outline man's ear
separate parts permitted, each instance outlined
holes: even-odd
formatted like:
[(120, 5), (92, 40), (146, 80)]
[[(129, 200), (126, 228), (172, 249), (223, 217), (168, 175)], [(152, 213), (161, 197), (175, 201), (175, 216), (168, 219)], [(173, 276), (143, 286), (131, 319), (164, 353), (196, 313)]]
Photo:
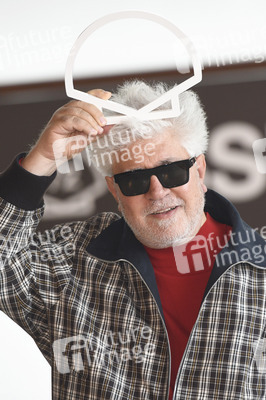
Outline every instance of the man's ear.
[(119, 200), (117, 194), (115, 186), (114, 178), (113, 177), (105, 176), (105, 178), (107, 185), (109, 191), (115, 199), (118, 204), (119, 204)]
[(205, 184), (204, 185), (204, 181), (206, 170), (206, 162), (204, 154), (200, 154), (196, 159), (196, 162), (197, 170), (201, 185), (204, 192), (205, 193), (207, 192), (207, 188)]

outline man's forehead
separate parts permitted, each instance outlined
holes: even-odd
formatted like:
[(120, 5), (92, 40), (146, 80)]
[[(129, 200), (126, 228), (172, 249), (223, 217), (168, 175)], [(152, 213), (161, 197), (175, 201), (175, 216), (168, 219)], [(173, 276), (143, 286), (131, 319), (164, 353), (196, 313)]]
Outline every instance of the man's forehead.
[(113, 167), (113, 174), (139, 169), (146, 169), (181, 160), (189, 157), (188, 153), (180, 143), (178, 136), (173, 134), (172, 132), (165, 132), (162, 134), (156, 134), (155, 136), (148, 139), (140, 139), (130, 144), (127, 148), (121, 151), (119, 161), (114, 160)]

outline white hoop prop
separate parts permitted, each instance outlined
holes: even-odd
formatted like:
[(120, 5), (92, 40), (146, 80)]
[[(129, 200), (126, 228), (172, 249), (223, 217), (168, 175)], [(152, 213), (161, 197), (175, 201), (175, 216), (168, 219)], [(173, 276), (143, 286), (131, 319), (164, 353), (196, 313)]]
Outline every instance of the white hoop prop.
[[(104, 108), (122, 114), (118, 116), (111, 116), (106, 118), (107, 125), (121, 123), (125, 118), (132, 117), (142, 120), (148, 120), (178, 117), (181, 113), (178, 95), (187, 90), (198, 83), (202, 80), (202, 69), (201, 64), (194, 46), (188, 37), (173, 24), (167, 20), (157, 15), (146, 12), (131, 10), (133, 11), (126, 11), (109, 14), (95, 21), (82, 32), (76, 41), (71, 50), (67, 60), (65, 75), (65, 86), (67, 95), (72, 98), (83, 101), (87, 103), (93, 104), (102, 110)], [(128, 18), (134, 18), (150, 20), (163, 26), (174, 34), (178, 40), (182, 42), (191, 58), (192, 66), (194, 71), (194, 75), (165, 93), (157, 99), (137, 110), (131, 107), (108, 100), (101, 99), (82, 91), (75, 89), (73, 83), (73, 68), (78, 51), (90, 35), (98, 29), (110, 22)], [(171, 101), (171, 108), (167, 110), (154, 110), (167, 101)]]

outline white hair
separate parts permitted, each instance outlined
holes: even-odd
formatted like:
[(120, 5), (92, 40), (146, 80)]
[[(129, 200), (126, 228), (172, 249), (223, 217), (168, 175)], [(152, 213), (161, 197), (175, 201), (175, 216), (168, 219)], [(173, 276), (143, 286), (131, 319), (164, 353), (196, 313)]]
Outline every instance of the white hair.
[[(141, 121), (129, 116), (123, 123), (114, 125), (107, 135), (97, 136), (97, 139), (88, 146), (89, 155), (92, 162), (102, 174), (112, 176), (112, 164), (115, 158), (119, 163), (119, 152), (132, 144), (134, 141), (147, 138), (147, 132), (150, 137), (164, 132), (166, 128), (170, 128), (179, 137), (180, 143), (187, 151), (191, 157), (201, 154), (206, 152), (208, 143), (208, 131), (206, 123), (206, 116), (199, 98), (195, 92), (189, 90), (179, 95), (180, 107), (182, 111), (179, 117), (145, 121)], [(140, 80), (126, 81), (123, 85), (119, 86), (117, 92), (113, 94), (112, 101), (126, 105), (138, 109), (155, 100), (170, 89), (167, 85), (160, 83), (154, 85), (150, 85)], [(160, 109), (169, 109), (170, 101), (157, 108)], [(104, 112), (105, 116), (110, 115), (110, 112)]]

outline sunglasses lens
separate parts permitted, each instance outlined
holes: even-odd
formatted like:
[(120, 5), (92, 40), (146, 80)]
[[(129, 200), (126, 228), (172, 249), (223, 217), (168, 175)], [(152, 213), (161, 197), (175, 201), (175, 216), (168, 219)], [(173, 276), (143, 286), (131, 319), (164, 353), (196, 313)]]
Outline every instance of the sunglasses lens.
[(117, 182), (119, 186), (122, 193), (126, 196), (133, 196), (143, 194), (147, 192), (149, 188), (150, 183), (150, 179), (147, 177), (136, 174), (137, 175), (133, 174), (130, 176), (120, 176)]
[(169, 188), (175, 187), (183, 185), (188, 182), (189, 178), (189, 170), (187, 166), (183, 165), (176, 165), (176, 163), (171, 163), (173, 164), (166, 165), (163, 170), (159, 173), (158, 174), (158, 178), (160, 182), (164, 187)]

